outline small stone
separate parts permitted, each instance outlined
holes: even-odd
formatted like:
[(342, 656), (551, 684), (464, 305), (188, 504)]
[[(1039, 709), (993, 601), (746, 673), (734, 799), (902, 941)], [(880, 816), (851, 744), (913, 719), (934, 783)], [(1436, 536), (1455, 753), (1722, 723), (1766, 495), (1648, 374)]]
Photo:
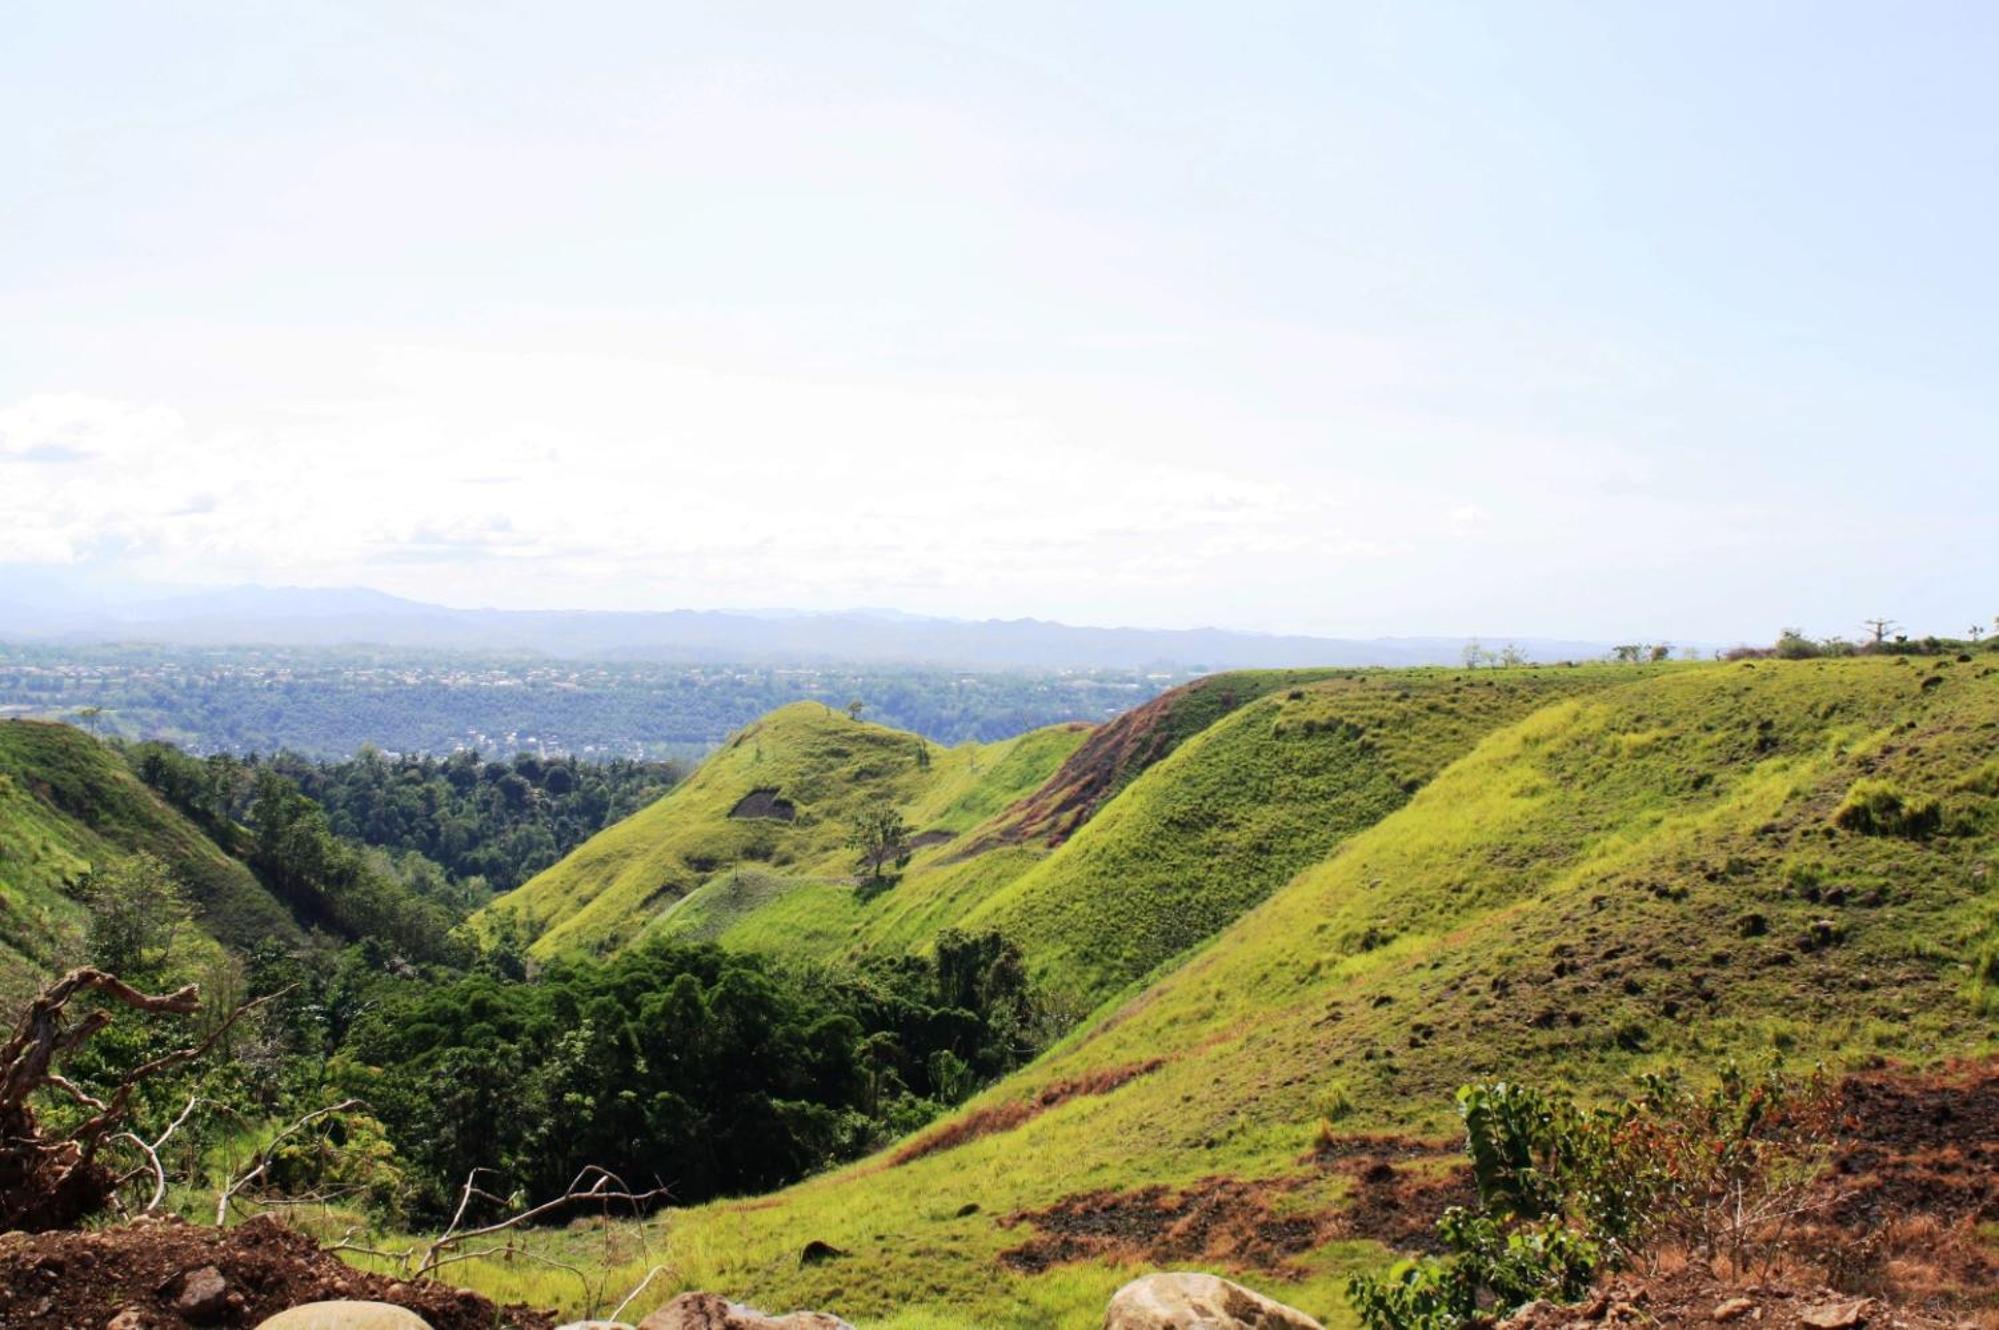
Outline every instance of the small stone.
[(1735, 1297), (1724, 1301), (1716, 1305), (1709, 1316), (1714, 1322), (1725, 1322), (1735, 1320), (1755, 1310), (1756, 1304), (1752, 1299), (1745, 1297)]
[(1799, 1313), (1799, 1323), (1813, 1330), (1849, 1330), (1864, 1323), (1872, 1300), (1862, 1299), (1845, 1303), (1827, 1304), (1805, 1309)]
[(849, 1323), (829, 1314), (816, 1312), (795, 1312), (780, 1316), (773, 1316), (710, 1293), (684, 1293), (654, 1312), (640, 1323), (639, 1330), (854, 1330)]
[(1132, 1281), (1116, 1291), (1106, 1311), (1103, 1330), (1323, 1330), (1321, 1323), (1304, 1313), (1274, 1301), (1240, 1285), (1204, 1273), (1176, 1272), (1150, 1275)]
[(174, 1304), (176, 1311), (189, 1320), (199, 1324), (217, 1319), (228, 1307), (229, 1283), (215, 1266), (206, 1266), (187, 1273), (180, 1279), (180, 1289)]
[(105, 1324), (105, 1330), (152, 1330), (154, 1322), (142, 1309), (129, 1307), (120, 1310)]

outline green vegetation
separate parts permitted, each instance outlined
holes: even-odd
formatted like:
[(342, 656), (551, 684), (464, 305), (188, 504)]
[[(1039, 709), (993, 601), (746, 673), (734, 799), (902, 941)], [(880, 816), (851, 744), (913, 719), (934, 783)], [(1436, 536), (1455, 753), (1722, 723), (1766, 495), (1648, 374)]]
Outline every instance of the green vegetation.
[(610, 953), (666, 919), (679, 901), (709, 882), (724, 890), (740, 868), (806, 883), (852, 901), (850, 835), (866, 810), (888, 802), (914, 830), (918, 851), (935, 858), (937, 833), (951, 838), (966, 828), (984, 806), (1009, 802), (1048, 774), (1082, 735), (1066, 726), (996, 743), (935, 750), (904, 733), (850, 718), (818, 703), (795, 703), (743, 729), (686, 780), (646, 809), (602, 833), (480, 914), (479, 925), (490, 928), (501, 914), (511, 918), (538, 957)]
[[(740, 732), (684, 782), (475, 916), (484, 950), (409, 968), (380, 943), (253, 957), (247, 986), (266, 992), (299, 964), (308, 974), (283, 1058), (237, 1058), (245, 1105), (273, 1120), (350, 1091), (378, 1106), (356, 1134), (386, 1150), (371, 1191), (421, 1215), (483, 1147), (531, 1191), (595, 1151), (713, 1198), (659, 1219), (649, 1252), (611, 1258), (613, 1287), (668, 1265), (631, 1314), (685, 1286), (838, 1311), (872, 1328), (1093, 1325), (1112, 1289), (1152, 1260), (1228, 1268), (1226, 1252), (1160, 1254), (1138, 1242), (1115, 1260), (1002, 1261), (1031, 1237), (1029, 1214), (1093, 1192), (1101, 1203), (1228, 1184), (1270, 1198), (1272, 1220), (1340, 1214), (1360, 1184), (1335, 1164), (1356, 1137), (1429, 1135), (1466, 1125), (1494, 1189), (1446, 1235), (1458, 1259), (1395, 1276), (1350, 1308), (1348, 1280), (1389, 1266), (1388, 1250), (1363, 1236), (1320, 1242), (1251, 1280), (1332, 1323), (1418, 1324), (1475, 1298), (1563, 1291), (1646, 1238), (1595, 1194), (1592, 1168), (1625, 1169), (1600, 1123), (1645, 1121), (1656, 1139), (1751, 1139), (1730, 1063), (1944, 1059), (1994, 1050), (1999, 967), (1998, 669), (1985, 661), (1866, 651), (1850, 657), (1463, 671), (1337, 672), (1204, 698), (1208, 722), (1169, 721), (1184, 694), (1111, 731), (1042, 730), (1001, 744), (943, 749), (814, 703), (786, 707)], [(861, 891), (849, 838), (865, 812), (887, 807), (909, 831), (909, 865), (883, 891)], [(453, 1268), (502, 1300), (573, 1301), (560, 1270), (496, 1258)], [(815, 1177), (811, 1169), (883, 1143), (964, 1094), (964, 1104), (909, 1144)], [(593, 1234), (548, 1229), (527, 1239), (539, 1255), (602, 1265)], [(738, 1065), (760, 1103), (732, 1144), (735, 1106), (704, 1094)], [(252, 804), (243, 852), (276, 825), (332, 834), (306, 807), (267, 817)], [(1632, 1105), (1616, 1101), (1633, 1079), (1680, 1069), (1686, 1086)], [(1647, 1174), (1645, 1223), (1695, 1214)], [(557, 1113), (583, 1134), (569, 1155), (543, 1134)], [(982, 1091), (975, 1088), (1065, 1028), (1047, 1052)], [(1454, 1121), (1450, 1092), (1469, 1081), (1489, 1088)], [(784, 1031), (772, 1048), (734, 1040), (735, 1028)], [(717, 1018), (754, 990), (756, 1019)], [(797, 1179), (779, 1194), (737, 1200), (731, 1192)], [(801, 1262), (813, 1242), (841, 1255)]]
[(136, 778), (117, 754), (81, 731), (67, 726), (19, 720), (0, 722), (0, 991), (17, 998), (35, 979), (82, 952), (86, 911), (74, 894), (91, 872), (138, 853), (150, 854), (182, 885), (199, 925), (232, 946), (247, 947), (267, 938), (296, 941), (300, 933), (287, 911), (264, 890), (248, 867), (231, 857)]
[[(1999, 671), (1951, 664), (1926, 688), (1927, 669), (1883, 657), (1623, 667), (1476, 736), (1454, 761), (1413, 725), (1382, 727), (1404, 753), (1436, 751), (1441, 765), (1404, 803), (1345, 839), (1147, 988), (1106, 1005), (1043, 1057), (970, 1102), (938, 1131), (1120, 1069), (1161, 1064), (1111, 1090), (1004, 1115), (1014, 1125), (896, 1165), (873, 1159), (751, 1203), (719, 1202), (678, 1214), (656, 1235), (682, 1286), (753, 1292), (764, 1303), (835, 1307), (871, 1327), (1090, 1325), (1130, 1268), (1083, 1264), (1027, 1274), (998, 1262), (1022, 1233), (998, 1221), (1088, 1191), (1190, 1186), (1213, 1175), (1284, 1183), (1291, 1206), (1339, 1206), (1350, 1183), (1302, 1158), (1327, 1104), (1341, 1108), (1334, 1134), (1445, 1131), (1452, 1089), (1470, 1079), (1523, 1079), (1588, 1102), (1646, 1072), (1678, 1067), (1703, 1086), (1731, 1059), (1931, 1060), (1992, 1050), (1996, 1033), (1976, 1000), (1981, 948), (1999, 936), (1999, 857), (1988, 830), (1999, 796), (1976, 792), (1999, 728)], [(1833, 819), (1859, 779), (1889, 780), (1910, 798), (1949, 794), (1966, 816), (1924, 839), (1860, 834)], [(1347, 1276), (1390, 1263), (1376, 1243), (1335, 1242), (1301, 1256), (1288, 1277), (1256, 1279), (1286, 1300), (1343, 1325)], [(497, 1265), (470, 1266), (466, 1277), (506, 1297), (523, 1277)], [(799, 1266), (795, 1254), (811, 1239), (852, 1253), (828, 1266)], [(896, 901), (923, 879), (922, 857), (877, 905)], [(1424, 774), (1411, 756), (1382, 759), (1402, 775)]]
[(484, 761), (476, 751), (461, 751), (446, 759), (408, 756), (391, 759), (369, 746), (352, 759), (327, 763), (284, 751), (266, 759), (217, 754), (198, 760), (164, 743), (146, 742), (129, 749), (134, 769), (155, 789), (200, 825), (218, 830), (247, 817), (259, 772), (276, 772), (323, 809), (333, 834), (390, 852), (392, 856), (420, 855), (449, 877), (465, 899), (474, 905), (518, 885), (596, 832), (644, 807), (685, 774), (678, 764), (616, 760), (599, 764), (522, 752), (509, 761)]
[(1582, 1300), (1600, 1274), (1623, 1269), (1664, 1245), (1749, 1274), (1749, 1245), (1791, 1216), (1825, 1159), (1839, 1111), (1828, 1077), (1750, 1076), (1728, 1063), (1712, 1086), (1698, 1092), (1671, 1074), (1647, 1076), (1638, 1097), (1606, 1106), (1584, 1107), (1572, 1097), (1503, 1081), (1466, 1086), (1456, 1096), (1478, 1201), (1474, 1207), (1450, 1207), (1435, 1226), (1443, 1256), (1404, 1261), (1384, 1275), (1358, 1274), (1349, 1282), (1349, 1296), (1367, 1330), (1451, 1330), (1496, 1319), (1535, 1299), (1571, 1304)]

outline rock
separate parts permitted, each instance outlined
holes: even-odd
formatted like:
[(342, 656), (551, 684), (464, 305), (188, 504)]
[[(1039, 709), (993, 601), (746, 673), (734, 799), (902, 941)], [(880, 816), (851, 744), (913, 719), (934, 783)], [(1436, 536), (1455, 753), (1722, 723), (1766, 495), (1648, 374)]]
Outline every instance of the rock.
[(854, 1330), (851, 1325), (838, 1317), (818, 1312), (795, 1312), (776, 1317), (710, 1293), (684, 1293), (651, 1314), (640, 1323), (639, 1330)]
[(623, 1322), (604, 1320), (588, 1320), (568, 1323), (555, 1328), (558, 1330), (633, 1330), (635, 1328)]
[(978, 1202), (967, 1202), (959, 1207), (955, 1213), (954, 1218), (966, 1218), (978, 1214), (981, 1208)]
[(1104, 1330), (1324, 1330), (1319, 1321), (1234, 1283), (1203, 1273), (1175, 1272), (1144, 1276), (1125, 1285), (1113, 1296), (1105, 1315)]
[(1755, 1310), (1756, 1304), (1752, 1299), (1745, 1297), (1734, 1297), (1715, 1305), (1710, 1314), (1710, 1319), (1716, 1322), (1725, 1322), (1737, 1319)]
[(404, 1308), (383, 1302), (339, 1300), (303, 1304), (275, 1314), (261, 1323), (255, 1330), (430, 1330), (428, 1323), (420, 1316)]
[(180, 1279), (180, 1290), (174, 1301), (175, 1310), (188, 1320), (198, 1323), (205, 1323), (219, 1318), (227, 1308), (230, 1290), (228, 1281), (215, 1266), (207, 1266), (185, 1273)]
[(1864, 1323), (1871, 1306), (1871, 1300), (1863, 1299), (1850, 1302), (1820, 1305), (1802, 1310), (1798, 1316), (1799, 1323), (1813, 1330), (1849, 1330)]
[(105, 1330), (152, 1330), (156, 1322), (140, 1308), (126, 1307), (115, 1314), (105, 1325)]

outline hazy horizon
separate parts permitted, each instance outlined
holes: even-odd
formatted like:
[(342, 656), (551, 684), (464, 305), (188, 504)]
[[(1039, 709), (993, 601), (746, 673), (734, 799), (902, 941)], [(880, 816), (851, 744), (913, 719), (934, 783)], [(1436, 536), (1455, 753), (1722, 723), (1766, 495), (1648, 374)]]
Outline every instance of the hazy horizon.
[(351, 4), (201, 11), (32, 2), (11, 13), (0, 82), (0, 157), (0, 563), (211, 585), (363, 586), (434, 604), (549, 609), (887, 608), (946, 617), (1371, 637), (1506, 632), (1577, 639), (1769, 640), (1783, 624), (1854, 637), (1865, 614), (1944, 634), (1999, 613), (1994, 364), (1997, 16), (1984, 6), (1282, 5), (1221, 9), (576, 5), (553, 23), (535, 6)]

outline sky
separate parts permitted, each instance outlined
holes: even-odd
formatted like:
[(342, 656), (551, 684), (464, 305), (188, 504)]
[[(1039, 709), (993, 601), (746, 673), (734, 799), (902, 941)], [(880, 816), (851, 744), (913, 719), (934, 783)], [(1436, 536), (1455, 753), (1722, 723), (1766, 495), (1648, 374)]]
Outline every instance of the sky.
[(97, 570), (191, 584), (358, 585), (459, 606), (624, 609), (877, 606), (944, 615), (1361, 635), (1470, 633), (1767, 640), (1781, 625), (1851, 635), (1873, 614), (1944, 633), (1999, 614), (1999, 6), (1935, 3), (701, 4), (15, 2), (0, 37), (0, 566)]

